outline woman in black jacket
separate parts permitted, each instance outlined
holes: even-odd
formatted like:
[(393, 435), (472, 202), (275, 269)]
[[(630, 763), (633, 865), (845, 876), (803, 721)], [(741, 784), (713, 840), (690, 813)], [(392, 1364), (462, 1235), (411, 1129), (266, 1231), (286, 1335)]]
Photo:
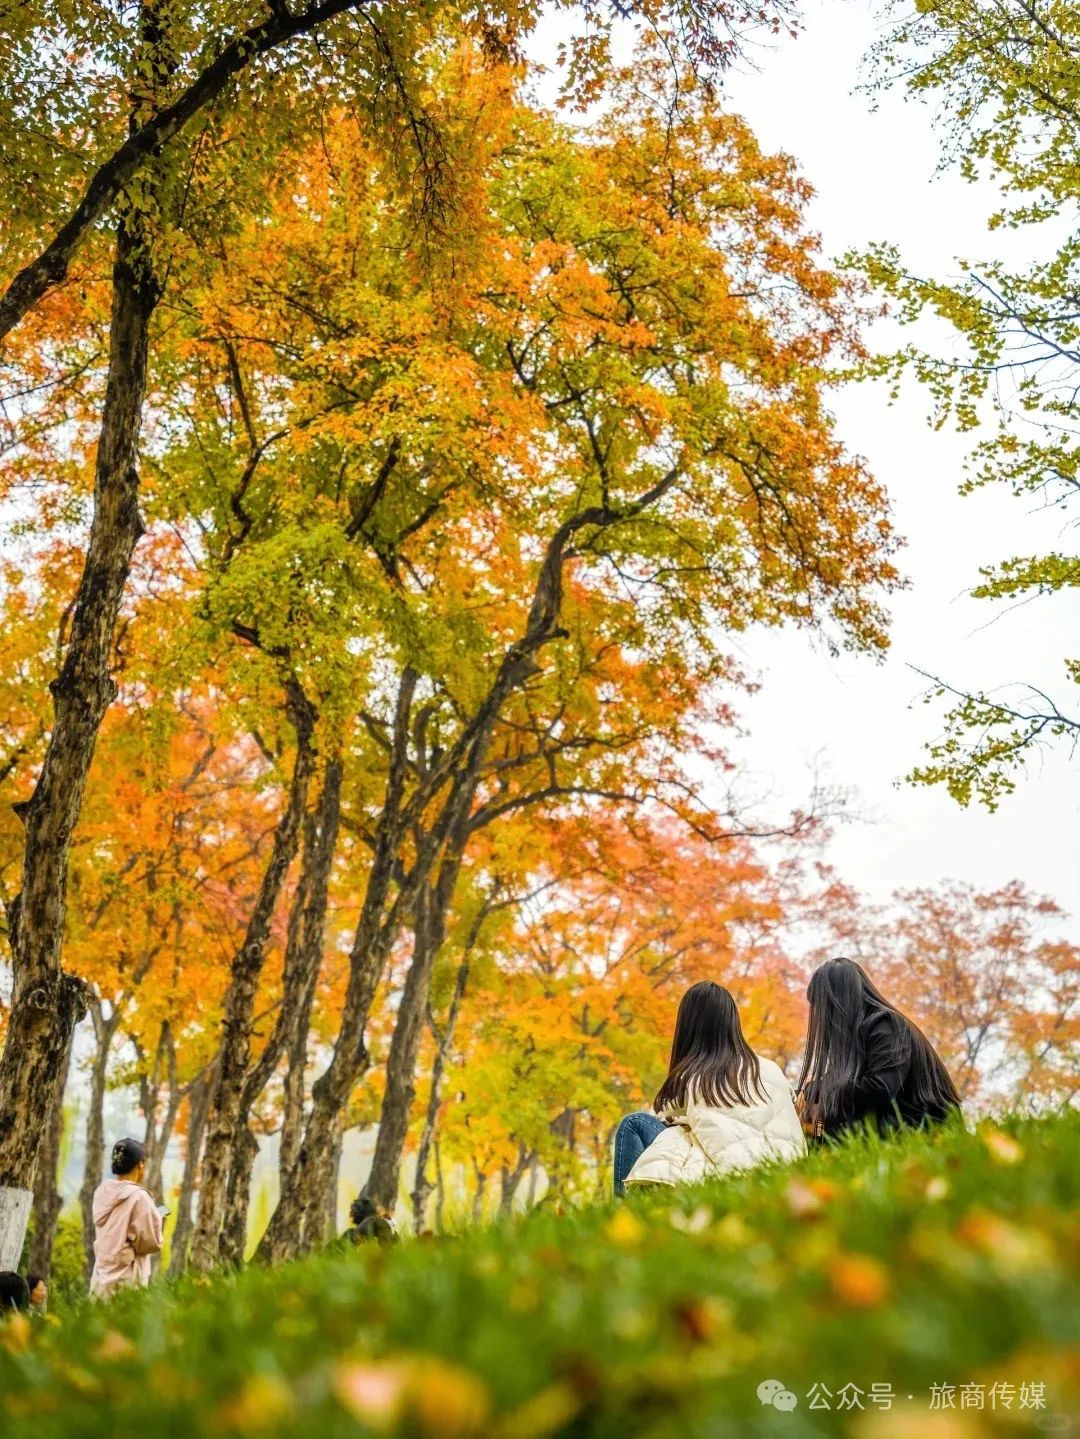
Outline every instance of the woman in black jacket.
[(797, 1102), (806, 1129), (815, 1136), (834, 1136), (865, 1121), (873, 1122), (882, 1133), (902, 1125), (917, 1127), (942, 1120), (960, 1109), (959, 1095), (939, 1055), (919, 1028), (884, 998), (858, 963), (840, 957), (826, 962), (812, 975), (807, 992), (810, 1008), (809, 1028)]

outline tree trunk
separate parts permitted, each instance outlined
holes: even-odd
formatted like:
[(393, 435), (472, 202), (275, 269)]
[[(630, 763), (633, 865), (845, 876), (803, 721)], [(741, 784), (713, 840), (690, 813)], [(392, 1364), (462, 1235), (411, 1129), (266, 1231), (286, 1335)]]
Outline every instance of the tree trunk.
[(318, 1225), (310, 1235), (305, 1235), (305, 1248), (310, 1251), (321, 1247), (336, 1236), (338, 1227), (338, 1197), (340, 1181), (340, 1172), (344, 1140), (344, 1130), (339, 1128), (327, 1175), (327, 1183), (321, 1220), (317, 1210), (315, 1216)]
[(430, 982), (438, 947), (434, 941), (428, 903), (422, 899), (417, 923), (414, 954), (407, 974), (395, 1022), (386, 1069), (386, 1087), (382, 1104), (372, 1168), (366, 1187), (366, 1193), (376, 1205), (392, 1211), (397, 1203), (401, 1164), (415, 1091), (415, 1070), (425, 1019)]
[(435, 1231), (439, 1233), (443, 1232), (446, 1192), (440, 1144), (437, 1138), (434, 1143), (434, 1153), (436, 1177), (435, 1184), (435, 1206), (434, 1223)]
[[(305, 1248), (308, 1234), (314, 1234), (319, 1226), (314, 1215), (322, 1210), (332, 1168), (338, 1115), (345, 1102), (337, 1103), (337, 1091), (330, 1086), (339, 1080), (344, 1071), (340, 1066), (335, 1077), (327, 1084), (327, 1073), (320, 1077), (313, 1089), (312, 1106), (292, 1171), (282, 1184), (278, 1202), (256, 1252), (257, 1260), (274, 1264), (294, 1257)], [(359, 1074), (363, 1062), (362, 1058), (355, 1061), (350, 1073)]]
[[(79, 815), (100, 724), (118, 689), (110, 671), (116, 622), (134, 548), (144, 530), (139, 510), (138, 453), (147, 370), (150, 320), (163, 290), (154, 266), (152, 238), (140, 209), (133, 203), (117, 223), (107, 381), (96, 457), (93, 518), (85, 563), (76, 594), (65, 657), (52, 685), (53, 721), (41, 770), (30, 799), (16, 807), (25, 827), (21, 890), (7, 912), (14, 984), (5, 1045), (0, 1064), (0, 1187), (28, 1188), (32, 1183), (51, 1091), (74, 1027), (85, 1011), (85, 985), (63, 971), (61, 961), (71, 837)], [(168, 70), (168, 51), (154, 4), (141, 9), (141, 31), (132, 86), (132, 127), (137, 126), (141, 111), (153, 107), (154, 82)], [(146, 170), (148, 184), (155, 185), (153, 162)]]
[(509, 649), (469, 729), (469, 735), (451, 775), (449, 792), (436, 818), (424, 832), (414, 825), (417, 852), (412, 871), (415, 944), (392, 1037), (373, 1165), (365, 1191), (378, 1205), (395, 1206), (415, 1084), (415, 1072), (434, 963), (444, 940), (447, 917), (469, 835), (486, 817), (471, 814), (483, 763), (503, 700), (537, 669), (531, 652), (545, 641), (558, 616), (562, 550), (555, 547), (542, 568), (524, 640)]
[(45, 1125), (34, 1185), (33, 1218), (33, 1234), (28, 1261), (28, 1271), (49, 1277), (56, 1225), (63, 1207), (63, 1196), (59, 1193), (58, 1182), (64, 1130), (64, 1100), (70, 1066), (71, 1046), (69, 1042), (55, 1077), (48, 1118)]
[[(439, 868), (435, 884), (423, 883), (415, 904), (415, 938), (413, 958), (407, 974), (396, 1018), (386, 1069), (386, 1086), (381, 1110), (373, 1164), (366, 1191), (375, 1204), (393, 1210), (397, 1202), (401, 1166), (415, 1091), (415, 1076), (434, 966), (445, 937), (446, 921), (461, 865), (465, 828), (463, 823), (455, 827), (450, 848)], [(467, 814), (471, 790), (460, 801), (462, 818)]]
[(480, 1170), (474, 1163), (474, 1171), (476, 1178), (476, 1187), (474, 1192), (472, 1210), (472, 1221), (474, 1225), (479, 1225), (483, 1217), (483, 1205), (487, 1182), (487, 1175)]
[(442, 1082), (452, 1043), (458, 1013), (467, 987), (470, 961), (468, 946), (464, 958), (459, 968), (445, 1023), (441, 1035), (437, 1033), (433, 1021), (431, 1027), (436, 1036), (437, 1046), (433, 1062), (428, 1103), (417, 1152), (414, 1188), (412, 1197), (414, 1228), (417, 1233), (424, 1231), (428, 1201), (435, 1185), (427, 1179), (427, 1167), (435, 1137), (441, 1100)]
[(0, 1189), (0, 1264), (6, 1270), (16, 1270), (19, 1266), (33, 1200), (33, 1191), (10, 1186)]
[(287, 1050), (287, 1068), (283, 1083), (283, 1098), (282, 1121), (279, 1139), (279, 1176), (281, 1185), (286, 1183), (296, 1165), (303, 1134), (306, 1079), (308, 1024), (298, 1025)]
[(368, 1061), (363, 1035), (367, 1016), (400, 925), (406, 896), (400, 891), (396, 903), (389, 906), (389, 894), (394, 878), (394, 865), (401, 834), (400, 810), (406, 775), (409, 714), (417, 675), (407, 668), (402, 677), (396, 706), (393, 747), (385, 797), (368, 882), (350, 956), (349, 978), (339, 1029), (330, 1063), (312, 1087), (310, 1110), (293, 1167), (282, 1180), (278, 1203), (255, 1256), (263, 1262), (277, 1263), (297, 1255), (317, 1226), (312, 1217), (320, 1206), (332, 1157), (339, 1117)]
[(500, 1216), (506, 1217), (512, 1212), (513, 1202), (522, 1179), (531, 1162), (533, 1156), (520, 1141), (518, 1159), (513, 1169), (509, 1170), (504, 1166), (501, 1172), (501, 1182), (499, 1212)]
[(110, 1049), (120, 1018), (120, 1008), (114, 1004), (106, 1020), (99, 998), (90, 1002), (97, 1044), (91, 1068), (86, 1130), (84, 1175), (79, 1195), (86, 1268), (88, 1279), (93, 1267), (93, 1249), (95, 1234), (92, 1210), (94, 1193), (103, 1180), (105, 1151), (104, 1100)]
[(317, 808), (311, 845), (304, 905), (299, 930), (295, 991), (290, 995), (288, 1025), (283, 1046), (287, 1057), (287, 1069), (284, 1081), (283, 1110), (279, 1164), (282, 1183), (294, 1168), (301, 1141), (304, 1111), (307, 1045), (311, 1014), (323, 952), (329, 886), (339, 827), (342, 765), (337, 757), (328, 764), (322, 795)]
[(230, 981), (225, 998), (215, 1084), (208, 1117), (201, 1176), (199, 1214), (192, 1247), (192, 1262), (200, 1269), (210, 1268), (218, 1257), (227, 1195), (228, 1171), (237, 1136), (249, 1066), (254, 1008), (274, 911), (298, 845), (308, 788), (315, 762), (314, 737), (315, 713), (295, 680), (287, 681), (287, 710), (297, 736), (297, 749), (287, 800), (275, 830), (271, 857), (264, 873), (244, 943), (232, 961)]
[[(162, 1024), (153, 1074), (140, 1084), (141, 1101), (146, 1123), (145, 1140), (147, 1152), (145, 1186), (153, 1195), (163, 1197), (161, 1193), (163, 1164), (184, 1094), (177, 1078), (176, 1050), (169, 1021), (165, 1020)], [(163, 1054), (165, 1062), (167, 1094), (165, 1113), (158, 1125), (157, 1114), (160, 1103), (160, 1068)]]
[(322, 958), (329, 887), (339, 827), (342, 763), (338, 757), (329, 761), (320, 797), (306, 824), (300, 877), (291, 909), (283, 971), (281, 1002), (273, 1033), (245, 1080), (233, 1142), (223, 1228), (222, 1258), (238, 1266), (245, 1256), (251, 1176), (258, 1150), (249, 1128), (249, 1113), (271, 1077), (283, 1053), (288, 1055), (280, 1149), (279, 1172), (284, 1185), (296, 1160), (302, 1134), (307, 1040), (312, 1006)]
[(252, 1175), (259, 1151), (259, 1143), (246, 1121), (237, 1131), (232, 1154), (220, 1245), (220, 1258), (225, 1264), (238, 1267), (243, 1264), (246, 1251)]
[(185, 1162), (177, 1204), (177, 1216), (171, 1239), (170, 1250), (169, 1277), (178, 1277), (186, 1268), (193, 1223), (193, 1200), (200, 1162), (206, 1120), (213, 1080), (212, 1069), (209, 1069), (192, 1082), (188, 1090), (188, 1123)]
[(529, 1168), (529, 1178), (526, 1199), (527, 1208), (533, 1208), (537, 1201), (539, 1178), (539, 1155), (534, 1152)]

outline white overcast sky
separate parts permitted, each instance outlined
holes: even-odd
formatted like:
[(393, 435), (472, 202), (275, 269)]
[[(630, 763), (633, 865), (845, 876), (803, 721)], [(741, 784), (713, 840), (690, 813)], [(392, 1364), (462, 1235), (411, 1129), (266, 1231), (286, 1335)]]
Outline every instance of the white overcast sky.
[[(907, 547), (901, 561), (911, 588), (893, 598), (892, 655), (881, 665), (846, 655), (836, 660), (795, 632), (750, 635), (739, 651), (764, 680), (761, 692), (741, 706), (749, 733), (738, 752), (761, 788), (774, 788), (774, 803), (804, 799), (815, 760), (835, 784), (853, 789), (862, 820), (839, 827), (827, 854), (843, 878), (875, 897), (952, 878), (992, 888), (1017, 877), (1075, 912), (1067, 925), (1054, 927), (1080, 941), (1080, 892), (1076, 879), (1080, 809), (1080, 765), (1062, 751), (1035, 760), (1018, 789), (994, 815), (977, 806), (961, 810), (943, 790), (903, 785), (902, 776), (922, 758), (922, 744), (940, 731), (941, 711), (923, 707), (913, 665), (972, 688), (1025, 680), (1040, 683), (1069, 703), (1062, 658), (1077, 653), (1080, 597), (1054, 596), (1008, 612), (967, 596), (982, 564), (1047, 548), (1076, 547), (1067, 512), (1038, 510), (1037, 503), (994, 489), (961, 499), (957, 490), (968, 439), (929, 429), (927, 397), (914, 384), (890, 407), (883, 385), (850, 387), (835, 402), (841, 435), (887, 485)], [(811, 0), (799, 39), (774, 42), (725, 84), (725, 103), (745, 115), (766, 148), (792, 154), (817, 192), (809, 215), (831, 256), (879, 239), (896, 242), (914, 271), (955, 276), (957, 256), (993, 257), (996, 243), (1029, 244), (1029, 238), (990, 237), (984, 226), (998, 199), (992, 186), (971, 187), (953, 174), (937, 174), (939, 151), (929, 108), (888, 95), (874, 114), (865, 95), (853, 93), (863, 76), (862, 61), (875, 36), (875, 7), (864, 0)], [(878, 337), (884, 347), (895, 333), (891, 326)]]

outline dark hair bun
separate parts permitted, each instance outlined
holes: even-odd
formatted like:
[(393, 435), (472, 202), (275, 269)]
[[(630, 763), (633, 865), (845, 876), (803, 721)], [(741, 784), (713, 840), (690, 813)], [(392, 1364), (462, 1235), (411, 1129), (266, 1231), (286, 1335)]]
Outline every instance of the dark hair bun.
[(111, 1170), (113, 1175), (121, 1176), (129, 1173), (146, 1160), (146, 1146), (134, 1138), (123, 1138), (114, 1144), (111, 1155)]

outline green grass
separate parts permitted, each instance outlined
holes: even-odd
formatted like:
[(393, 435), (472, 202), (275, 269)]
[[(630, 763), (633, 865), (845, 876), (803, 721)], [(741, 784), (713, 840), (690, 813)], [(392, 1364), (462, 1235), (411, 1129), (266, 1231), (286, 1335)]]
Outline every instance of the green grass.
[[(107, 1435), (404, 1435), (440, 1439), (468, 1436), (690, 1439), (841, 1434), (942, 1439), (1043, 1432), (1051, 1415), (1068, 1415), (1080, 1430), (1080, 1399), (1068, 1378), (1080, 1368), (1080, 1309), (1077, 1292), (1080, 1113), (1039, 1121), (1009, 1121), (972, 1135), (960, 1128), (886, 1142), (863, 1138), (798, 1165), (563, 1214), (540, 1213), (451, 1239), (327, 1256), (279, 1269), (165, 1286), (100, 1307), (84, 1305), (56, 1322), (0, 1329), (0, 1431), (52, 1439)], [(982, 1385), (986, 1409), (932, 1413), (929, 1385)], [(863, 1411), (810, 1410), (807, 1394), (816, 1382), (836, 1393), (849, 1382), (866, 1392)], [(761, 1406), (756, 1386), (769, 1377), (783, 1381), (799, 1400), (792, 1413)], [(1045, 1383), (1046, 1411), (1017, 1408), (1022, 1383)], [(1017, 1386), (1012, 1410), (988, 1408), (993, 1383)], [(891, 1411), (870, 1405), (871, 1384), (891, 1384), (896, 1398)]]

